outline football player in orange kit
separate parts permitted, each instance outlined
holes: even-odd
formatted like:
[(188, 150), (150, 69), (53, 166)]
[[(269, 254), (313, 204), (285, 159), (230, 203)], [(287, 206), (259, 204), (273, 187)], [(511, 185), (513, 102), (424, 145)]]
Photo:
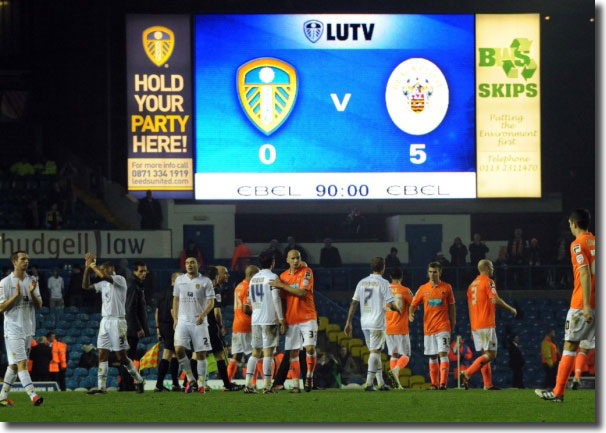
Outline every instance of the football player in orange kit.
[(495, 283), (491, 278), (494, 272), (494, 266), (490, 260), (483, 259), (478, 262), (478, 270), (480, 274), (468, 287), (467, 296), (472, 335), (476, 351), (481, 351), (483, 354), (476, 358), (470, 367), (460, 372), (460, 377), (465, 389), (469, 388), (468, 378), (481, 369), (485, 390), (500, 390), (500, 388), (493, 385), (490, 362), (496, 358), (497, 350), (497, 342), (495, 312), (496, 305), (508, 310), (515, 316), (518, 312), (498, 296)]
[(569, 218), (569, 226), (572, 233), (576, 238), (571, 244), (570, 250), (574, 276), (574, 287), (569, 310), (567, 314), (565, 326), (565, 341), (561, 360), (559, 364), (555, 388), (551, 391), (542, 389), (535, 389), (535, 394), (546, 400), (563, 403), (565, 390), (571, 372), (574, 368), (577, 348), (581, 340), (592, 340), (595, 335), (595, 237), (589, 230), (589, 225), (591, 218), (590, 212), (586, 209), (574, 209)]

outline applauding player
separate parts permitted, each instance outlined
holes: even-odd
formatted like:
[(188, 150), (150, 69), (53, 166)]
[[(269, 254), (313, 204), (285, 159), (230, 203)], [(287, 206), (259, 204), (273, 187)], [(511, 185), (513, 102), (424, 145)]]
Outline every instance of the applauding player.
[(35, 334), (35, 309), (42, 307), (42, 300), (36, 280), (26, 273), (29, 262), (29, 256), (23, 251), (18, 251), (11, 254), (10, 258), (14, 268), (12, 273), (0, 281), (0, 310), (4, 315), (5, 343), (9, 365), (4, 376), (3, 385), (0, 394), (0, 407), (11, 407), (15, 404), (7, 395), (17, 376), (34, 405), (39, 407), (43, 402), (43, 397), (37, 395), (27, 367), (30, 348), (32, 340)]

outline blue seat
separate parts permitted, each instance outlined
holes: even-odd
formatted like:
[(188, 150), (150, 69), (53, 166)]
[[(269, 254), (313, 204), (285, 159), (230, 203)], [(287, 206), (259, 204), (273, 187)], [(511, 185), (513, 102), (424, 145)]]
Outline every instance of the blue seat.
[(116, 376), (112, 376), (107, 378), (107, 387), (111, 387), (118, 388), (119, 384), (118, 383), (118, 379)]
[(50, 310), (48, 307), (44, 306), (40, 308), (39, 311), (42, 314), (47, 314), (51, 311)]
[(67, 331), (67, 335), (75, 338), (78, 337), (83, 334), (82, 330), (78, 328), (69, 328)]
[(66, 379), (66, 387), (73, 390), (74, 389), (78, 388), (78, 381), (74, 378), (70, 378)]
[(69, 365), (68, 368), (66, 370), (65, 374), (66, 378), (74, 377), (73, 376), (74, 372), (72, 368), (69, 368)]
[(90, 320), (87, 325), (88, 328), (91, 328), (98, 329), (100, 324), (99, 321), (94, 320)]
[(82, 335), (76, 338), (76, 342), (80, 344), (91, 344), (92, 341), (93, 343), (93, 338), (89, 336), (85, 335)]
[(82, 334), (90, 337), (94, 337), (97, 333), (97, 329), (87, 328), (86, 328), (82, 330)]
[(80, 313), (76, 315), (76, 318), (77, 320), (86, 322), (90, 319), (88, 314), (82, 313)]
[(88, 374), (89, 377), (95, 377), (96, 379), (98, 372), (98, 368), (94, 367), (93, 367), (89, 369)]
[(74, 344), (76, 341), (76, 337), (68, 335), (64, 337), (63, 337), (62, 341), (67, 344), (70, 345)]
[(79, 360), (75, 360), (71, 359), (73, 360), (68, 360), (68, 368), (67, 366), (68, 371), (71, 371), (73, 375), (73, 370), (78, 367)]
[(87, 388), (89, 389), (97, 386), (97, 378), (89, 377), (84, 377), (79, 380), (79, 387)]
[(119, 374), (119, 370), (115, 367), (110, 367), (108, 370), (108, 377), (117, 377)]
[(88, 371), (85, 368), (77, 367), (74, 372), (74, 376), (79, 377), (83, 377), (88, 375)]
[(102, 318), (101, 313), (94, 313), (90, 315), (90, 319), (93, 320), (100, 321)]
[(70, 327), (78, 329), (82, 328), (87, 327), (88, 323), (89, 322), (85, 322), (77, 319), (70, 323)]
[(76, 351), (70, 351), (68, 357), (69, 360), (74, 360), (78, 361), (80, 359), (81, 353)]
[(82, 349), (82, 344), (75, 343), (75, 340), (68, 349), (71, 352), (82, 352), (83, 348)]
[(67, 335), (67, 330), (63, 328), (56, 328), (54, 332), (55, 332), (56, 336), (60, 339), (63, 337)]
[(40, 328), (36, 330), (36, 336), (45, 336), (48, 332), (48, 330), (44, 328)]
[(75, 314), (79, 313), (79, 311), (78, 307), (72, 306), (65, 308), (64, 311), (67, 314)]
[(68, 314), (64, 314), (62, 319), (65, 321), (69, 322), (73, 322), (75, 319), (75, 314), (67, 313)]

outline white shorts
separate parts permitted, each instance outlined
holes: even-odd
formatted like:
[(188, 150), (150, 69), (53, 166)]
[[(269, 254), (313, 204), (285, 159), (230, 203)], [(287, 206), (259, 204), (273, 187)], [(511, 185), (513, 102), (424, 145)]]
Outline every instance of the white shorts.
[(103, 317), (100, 323), (99, 332), (97, 342), (97, 348), (109, 350), (115, 352), (123, 350), (128, 350), (130, 347), (127, 341), (127, 323), (125, 319), (114, 317)]
[(369, 350), (382, 350), (385, 345), (385, 330), (367, 329), (363, 329), (366, 345)]
[[(194, 323), (188, 322), (178, 321), (174, 335), (174, 345), (184, 347), (195, 352), (204, 352), (212, 350), (210, 342), (210, 338), (207, 324), (202, 324), (198, 325)], [(193, 343), (193, 350), (192, 348), (191, 343)]]
[(19, 337), (11, 337), (5, 336), (5, 343), (8, 361), (8, 365), (13, 365), (20, 361), (27, 360), (29, 357), (33, 336)]
[(231, 346), (231, 350), (232, 354), (236, 354), (243, 353), (249, 355), (252, 351), (252, 347), (251, 343), (252, 339), (252, 335), (250, 332), (246, 333), (236, 332), (232, 334)]
[(285, 341), (285, 350), (299, 350), (306, 346), (316, 346), (317, 340), (317, 333), (318, 325), (316, 320), (311, 320), (309, 321), (292, 325), (288, 325)]
[(424, 355), (437, 355), (443, 352), (448, 354), (450, 347), (450, 332), (445, 331), (438, 333), (424, 336)]
[(497, 351), (497, 336), (495, 328), (483, 328), (481, 329), (473, 330), (472, 335), (476, 351)]
[(579, 345), (581, 349), (589, 350), (591, 349), (595, 349), (595, 335), (594, 338), (591, 340), (584, 340), (580, 341)]
[(591, 340), (595, 338), (595, 312), (593, 309), (591, 312), (593, 319), (591, 323), (585, 322), (582, 309), (571, 309), (568, 310), (565, 326), (565, 341), (570, 341), (579, 342), (583, 340)]
[(386, 334), (386, 341), (389, 355), (393, 355), (395, 353), (402, 355), (410, 356), (411, 351), (410, 346), (410, 339), (409, 334)]
[(273, 348), (278, 346), (278, 340), (279, 342), (278, 333), (279, 325), (252, 325), (252, 341), (251, 343), (253, 348)]

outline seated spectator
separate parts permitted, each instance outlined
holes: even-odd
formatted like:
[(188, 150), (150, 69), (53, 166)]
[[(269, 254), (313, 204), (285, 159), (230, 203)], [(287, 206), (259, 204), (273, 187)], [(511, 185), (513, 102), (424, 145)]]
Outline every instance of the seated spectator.
[(324, 248), (321, 249), (320, 256), (320, 267), (330, 268), (341, 267), (342, 265), (340, 254), (338, 248), (332, 246), (332, 241), (330, 238), (324, 239)]
[(474, 267), (476, 267), (479, 261), (486, 258), (486, 253), (489, 253), (489, 248), (481, 241), (481, 237), (479, 233), (475, 233), (473, 236), (473, 241), (469, 244), (470, 264)]
[(187, 257), (196, 257), (200, 268), (203, 268), (204, 261), (201, 251), (193, 240), (188, 240), (187, 245), (182, 251), (180, 258), (179, 269), (185, 270), (185, 262)]
[(46, 214), (45, 220), (46, 224), (46, 228), (50, 230), (57, 230), (61, 229), (61, 227), (63, 220), (61, 213), (58, 208), (58, 203), (54, 202), (49, 209)]
[(32, 363), (31, 377), (32, 381), (49, 381), (50, 379), (49, 365), (52, 359), (52, 350), (48, 343), (47, 336), (40, 336), (38, 339), (38, 344), (32, 347), (30, 351), (30, 359)]
[(97, 351), (93, 345), (89, 344), (83, 346), (83, 352), (79, 360), (78, 367), (89, 369), (95, 367), (97, 367), (98, 363), (98, 356)]
[(340, 388), (336, 378), (338, 361), (331, 355), (317, 347), (317, 352), (318, 358), (316, 367), (314, 371), (314, 384), (319, 388)]
[(285, 255), (287, 256), (288, 252), (293, 249), (294, 249), (300, 252), (302, 261), (307, 261), (307, 253), (303, 247), (297, 244), (294, 237), (292, 236), (288, 236), (287, 239), (287, 245), (284, 250)]
[(454, 241), (449, 250), (451, 257), (451, 264), (454, 266), (466, 266), (467, 247), (462, 243), (461, 237), (455, 237)]
[(398, 248), (392, 247), (389, 254), (385, 257), (385, 267), (386, 271), (393, 268), (401, 267), (401, 263), (398, 257), (397, 256), (398, 252)]
[(340, 346), (339, 353), (337, 359), (338, 371), (341, 376), (341, 382), (344, 386), (350, 383), (364, 384), (364, 379), (360, 372), (360, 368), (352, 356), (349, 352), (347, 346)]

